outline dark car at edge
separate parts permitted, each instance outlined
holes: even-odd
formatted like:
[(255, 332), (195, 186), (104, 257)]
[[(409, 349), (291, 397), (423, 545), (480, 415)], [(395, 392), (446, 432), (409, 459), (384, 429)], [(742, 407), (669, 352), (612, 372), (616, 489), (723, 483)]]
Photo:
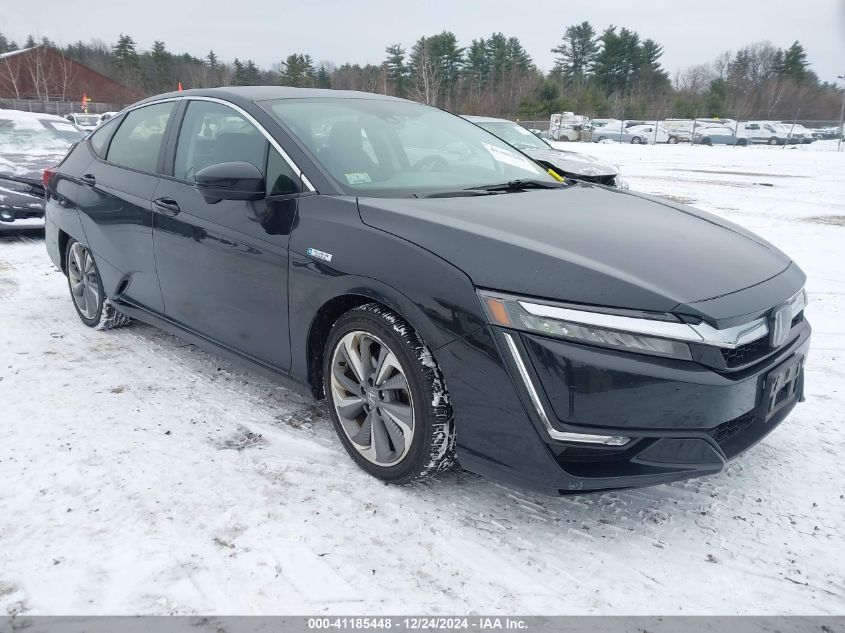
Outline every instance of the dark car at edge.
[(14, 110), (0, 109), (0, 233), (11, 230), (28, 229), (43, 229), (45, 210), (43, 171), (61, 161), (71, 146), (83, 138), (84, 134), (79, 128), (58, 116)]
[(123, 325), (133, 318), (156, 325), (327, 401), (332, 422), (347, 453), (365, 471), (387, 482), (407, 484), (458, 463), (467, 470), (551, 494), (645, 486), (712, 474), (778, 426), (801, 399), (811, 329), (805, 317), (805, 274), (787, 256), (758, 236), (715, 216), (668, 200), (592, 183), (563, 180), (510, 145), (458, 116), (400, 99), (363, 93), (270, 87), (190, 90), (153, 97), (123, 111), (77, 145), (57, 168), (47, 172), (47, 251), (67, 277), (73, 305), (84, 324), (98, 329)]

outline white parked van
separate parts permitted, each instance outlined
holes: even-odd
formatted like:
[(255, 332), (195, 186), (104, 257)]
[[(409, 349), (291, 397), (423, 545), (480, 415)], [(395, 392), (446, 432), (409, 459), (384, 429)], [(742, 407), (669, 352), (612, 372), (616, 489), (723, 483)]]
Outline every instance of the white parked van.
[(817, 139), (813, 132), (806, 128), (801, 124), (789, 122), (782, 122), (781, 124), (787, 132), (789, 142), (798, 143), (811, 143)]
[(749, 122), (740, 123), (737, 132), (738, 136), (743, 136), (753, 143), (766, 143), (772, 145), (784, 145), (787, 141), (788, 133), (776, 123), (767, 121), (747, 121)]
[(663, 126), (670, 135), (669, 143), (684, 141), (688, 142), (691, 141), (693, 121), (692, 119), (667, 119), (662, 122)]

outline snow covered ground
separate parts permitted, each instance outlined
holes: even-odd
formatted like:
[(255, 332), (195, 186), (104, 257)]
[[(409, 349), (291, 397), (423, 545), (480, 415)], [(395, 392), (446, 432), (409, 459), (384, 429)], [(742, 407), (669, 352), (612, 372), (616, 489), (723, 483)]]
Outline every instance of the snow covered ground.
[(755, 230), (793, 256), (807, 271), (814, 342), (807, 368), (807, 399), (778, 430), (715, 477), (641, 490), (562, 498), (541, 497), (457, 471), (413, 487), (388, 487), (361, 473), (341, 450), (324, 408), (141, 323), (108, 333), (90, 331), (77, 321), (63, 278), (52, 269), (40, 237), (0, 237), (0, 613), (67, 614), (513, 613), (694, 614), (832, 614), (845, 612), (845, 392), (845, 329), (841, 323), (845, 301), (845, 157), (817, 144), (797, 149), (569, 144), (563, 148), (591, 153), (620, 164), (632, 187), (697, 205)]

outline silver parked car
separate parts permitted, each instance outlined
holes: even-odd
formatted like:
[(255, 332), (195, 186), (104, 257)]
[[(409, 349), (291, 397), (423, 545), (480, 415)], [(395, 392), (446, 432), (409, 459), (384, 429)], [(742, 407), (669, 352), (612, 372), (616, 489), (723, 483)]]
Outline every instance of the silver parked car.
[(709, 145), (707, 146), (718, 145), (747, 146), (749, 142), (748, 137), (737, 136), (735, 132), (729, 128), (724, 126), (712, 126), (710, 127), (696, 128), (692, 140), (693, 144)]
[(521, 151), (561, 176), (583, 181), (612, 186), (627, 188), (617, 167), (587, 155), (555, 148), (517, 123), (503, 119), (487, 117), (465, 116), (464, 118), (478, 125)]

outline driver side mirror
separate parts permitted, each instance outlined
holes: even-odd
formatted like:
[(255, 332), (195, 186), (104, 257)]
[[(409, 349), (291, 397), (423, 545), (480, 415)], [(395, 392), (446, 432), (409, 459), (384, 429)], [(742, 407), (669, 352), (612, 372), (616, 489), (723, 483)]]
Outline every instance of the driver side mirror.
[(204, 168), (197, 172), (195, 178), (195, 187), (210, 204), (225, 200), (257, 201), (266, 197), (264, 176), (256, 166), (248, 162), (240, 161), (214, 164)]

